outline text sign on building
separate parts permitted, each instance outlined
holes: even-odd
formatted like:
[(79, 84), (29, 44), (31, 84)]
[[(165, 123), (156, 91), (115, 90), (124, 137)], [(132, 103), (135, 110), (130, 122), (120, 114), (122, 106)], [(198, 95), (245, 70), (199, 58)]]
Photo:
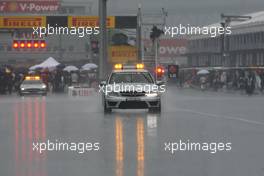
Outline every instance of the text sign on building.
[(58, 11), (59, 9), (60, 4), (58, 0), (49, 0), (51, 1), (45, 0), (19, 0), (17, 1), (0, 1), (0, 12), (11, 13), (36, 13), (51, 12)]
[(109, 49), (109, 61), (113, 63), (119, 63), (136, 62), (137, 60), (137, 51), (136, 47), (132, 46), (127, 46), (121, 45), (123, 46), (111, 46)]
[(10, 28), (14, 29), (19, 28), (27, 28), (38, 27), (42, 27), (46, 26), (46, 17), (42, 16), (7, 16), (3, 16), (1, 17), (0, 18), (0, 28)]
[[(186, 54), (187, 49), (186, 48), (187, 44), (187, 40), (185, 39), (160, 39), (159, 42), (159, 57), (164, 58), (172, 58)], [(144, 47), (149, 50), (150, 50), (152, 45), (152, 41), (147, 39), (145, 40), (144, 41)]]
[[(99, 25), (99, 17), (95, 16), (69, 16), (68, 19), (68, 27), (98, 27)], [(107, 27), (110, 28), (115, 28), (115, 17), (111, 16), (109, 17), (107, 17)]]

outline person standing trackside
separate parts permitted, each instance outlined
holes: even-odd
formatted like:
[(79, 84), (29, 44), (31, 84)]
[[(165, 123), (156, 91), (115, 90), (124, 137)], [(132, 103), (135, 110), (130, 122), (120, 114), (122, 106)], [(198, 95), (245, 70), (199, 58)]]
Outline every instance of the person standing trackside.
[(72, 72), (71, 75), (71, 81), (73, 85), (74, 85), (78, 84), (79, 80), (79, 76), (76, 72)]
[(221, 75), (220, 80), (221, 84), (221, 88), (225, 88), (226, 86), (227, 77), (226, 72), (223, 72)]
[(260, 74), (261, 86), (261, 87), (260, 89), (262, 93), (264, 89), (264, 72), (263, 70)]
[(12, 94), (14, 80), (14, 76), (13, 73), (8, 73), (7, 75), (6, 73), (6, 78), (7, 88), (9, 95)]
[(1, 67), (0, 69), (0, 94), (5, 94), (5, 87), (4, 76), (4, 72), (1, 71)]
[(254, 92), (255, 88), (255, 84), (256, 80), (255, 76), (253, 72), (249, 72), (248, 76), (246, 78), (246, 92), (248, 95), (252, 95)]

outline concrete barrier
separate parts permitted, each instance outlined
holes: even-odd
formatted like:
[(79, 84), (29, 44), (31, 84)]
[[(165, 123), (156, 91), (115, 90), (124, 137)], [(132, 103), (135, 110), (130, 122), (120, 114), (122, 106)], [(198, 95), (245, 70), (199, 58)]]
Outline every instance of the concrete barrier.
[(68, 96), (89, 96), (95, 93), (95, 89), (93, 88), (87, 87), (71, 86), (69, 87), (68, 88)]

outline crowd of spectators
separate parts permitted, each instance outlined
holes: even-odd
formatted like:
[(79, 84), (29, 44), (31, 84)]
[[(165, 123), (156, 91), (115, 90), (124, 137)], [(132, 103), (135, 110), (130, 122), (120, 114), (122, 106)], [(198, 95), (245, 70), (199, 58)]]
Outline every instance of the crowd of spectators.
[(19, 88), (25, 77), (26, 76), (34, 75), (35, 76), (40, 76), (42, 81), (46, 84), (47, 87), (49, 92), (65, 92), (68, 86), (70, 86), (75, 85), (73, 86), (81, 85), (92, 86), (97, 79), (97, 74), (96, 70), (82, 72), (80, 71), (70, 71), (72, 72), (65, 71), (64, 72), (62, 68), (57, 68), (52, 70), (46, 69), (41, 69), (33, 71), (30, 71), (26, 69), (27, 68), (21, 69), (13, 68), (9, 66), (4, 66), (0, 67), (0, 94), (11, 94), (18, 91)]
[(205, 84), (207, 89), (215, 90), (216, 91), (221, 89), (236, 90), (244, 90), (247, 94), (252, 94), (256, 91), (264, 92), (264, 70), (242, 69), (226, 69), (224, 70), (210, 70), (209, 69), (208, 74), (197, 74), (197, 70), (182, 70), (180, 73), (179, 78), (179, 82), (180, 86), (191, 86), (200, 88), (201, 86)]

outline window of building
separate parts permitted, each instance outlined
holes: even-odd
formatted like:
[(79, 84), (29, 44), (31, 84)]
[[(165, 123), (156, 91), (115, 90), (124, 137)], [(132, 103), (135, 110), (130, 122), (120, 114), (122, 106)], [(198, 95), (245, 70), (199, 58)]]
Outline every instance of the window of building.
[(264, 43), (264, 32), (261, 32), (261, 42)]
[(67, 13), (67, 9), (62, 7), (60, 10), (60, 13), (65, 14)]
[(258, 42), (258, 32), (254, 33), (254, 44), (257, 44)]
[(244, 66), (243, 61), (243, 55), (241, 54), (236, 55), (238, 56), (238, 65), (240, 66)]
[(240, 47), (243, 43), (243, 35), (239, 35), (239, 45)]
[(73, 8), (69, 8), (68, 10), (70, 14), (74, 13), (74, 9)]
[(253, 64), (253, 54), (251, 53), (247, 54), (246, 55), (246, 65), (248, 66), (252, 66)]
[(262, 65), (263, 67), (264, 63), (264, 53), (260, 53), (260, 65)]

